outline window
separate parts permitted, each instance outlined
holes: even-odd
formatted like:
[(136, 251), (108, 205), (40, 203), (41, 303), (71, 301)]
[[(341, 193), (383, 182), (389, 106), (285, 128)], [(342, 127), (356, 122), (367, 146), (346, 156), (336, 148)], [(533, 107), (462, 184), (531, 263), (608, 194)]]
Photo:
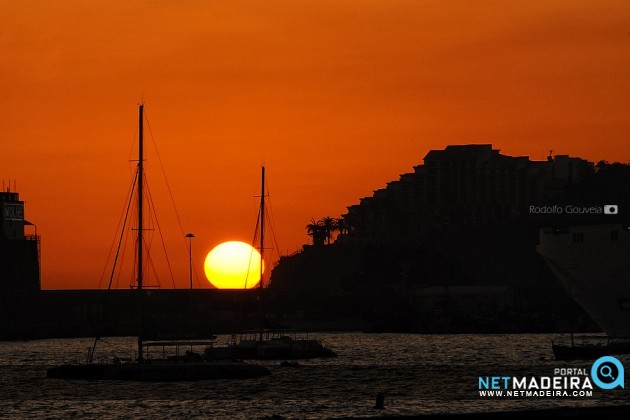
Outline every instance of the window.
[(582, 243), (584, 240), (584, 233), (582, 232), (574, 232), (572, 236), (573, 240), (573, 243)]

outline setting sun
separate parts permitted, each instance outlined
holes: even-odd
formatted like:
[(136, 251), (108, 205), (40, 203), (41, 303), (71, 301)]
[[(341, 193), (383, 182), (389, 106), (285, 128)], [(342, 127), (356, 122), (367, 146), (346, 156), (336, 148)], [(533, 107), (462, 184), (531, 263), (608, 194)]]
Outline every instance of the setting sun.
[(209, 252), (205, 260), (204, 267), (205, 274), (209, 282), (215, 287), (221, 289), (235, 289), (252, 288), (258, 285), (260, 277), (260, 253), (250, 245), (246, 243), (238, 241), (230, 241), (219, 244)]

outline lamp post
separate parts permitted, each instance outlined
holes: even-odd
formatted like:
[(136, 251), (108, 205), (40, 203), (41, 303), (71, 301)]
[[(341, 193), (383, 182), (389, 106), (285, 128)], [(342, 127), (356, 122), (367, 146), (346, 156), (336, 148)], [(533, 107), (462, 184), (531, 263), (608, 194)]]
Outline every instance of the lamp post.
[(186, 234), (186, 238), (189, 238), (189, 277), (190, 287), (191, 291), (193, 289), (192, 278), (192, 240), (195, 236), (194, 234), (190, 233)]

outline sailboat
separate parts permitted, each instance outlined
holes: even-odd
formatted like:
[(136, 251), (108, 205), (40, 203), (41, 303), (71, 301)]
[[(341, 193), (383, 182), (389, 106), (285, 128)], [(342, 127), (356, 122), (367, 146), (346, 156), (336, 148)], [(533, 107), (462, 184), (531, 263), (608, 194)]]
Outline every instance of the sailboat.
[(143, 288), (143, 259), (144, 255), (143, 242), (143, 219), (144, 144), (143, 137), (144, 105), (139, 104), (139, 137), (137, 179), (137, 209), (138, 213), (137, 240), (137, 286), (135, 291), (137, 302), (138, 316), (137, 357), (135, 361), (124, 362), (116, 357), (109, 363), (94, 363), (93, 358), (97, 340), (88, 352), (87, 362), (83, 364), (66, 364), (48, 369), (47, 378), (74, 379), (124, 380), (149, 381), (182, 381), (216, 379), (237, 379), (258, 377), (270, 374), (269, 370), (262, 366), (236, 361), (206, 361), (198, 354), (188, 350), (184, 356), (166, 357), (155, 359), (149, 357), (149, 348), (157, 346), (164, 348), (168, 346), (175, 346), (178, 350), (180, 346), (207, 345), (207, 343), (180, 342), (143, 342), (142, 327), (142, 303), (144, 295)]
[(324, 346), (320, 340), (309, 338), (307, 334), (299, 334), (295, 332), (283, 331), (274, 331), (265, 329), (264, 294), (264, 288), (265, 222), (266, 218), (265, 213), (266, 208), (265, 203), (266, 192), (265, 187), (265, 166), (261, 167), (261, 190), (259, 216), (257, 225), (260, 229), (259, 233), (260, 271), (260, 277), (258, 285), (260, 308), (260, 326), (258, 330), (242, 334), (238, 338), (234, 334), (227, 346), (222, 347), (211, 345), (206, 348), (204, 355), (207, 360), (244, 359), (299, 359), (333, 357), (337, 356), (334, 351)]

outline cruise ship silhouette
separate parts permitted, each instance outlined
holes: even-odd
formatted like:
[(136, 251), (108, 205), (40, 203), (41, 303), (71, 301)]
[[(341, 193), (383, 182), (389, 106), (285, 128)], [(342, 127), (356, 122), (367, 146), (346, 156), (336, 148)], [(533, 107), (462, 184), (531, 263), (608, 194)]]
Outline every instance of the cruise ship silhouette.
[(551, 269), (565, 287), (568, 293), (592, 318), (609, 337), (630, 337), (630, 228), (621, 224), (597, 224), (557, 228), (544, 228), (540, 230), (540, 240), (537, 250), (544, 258)]

